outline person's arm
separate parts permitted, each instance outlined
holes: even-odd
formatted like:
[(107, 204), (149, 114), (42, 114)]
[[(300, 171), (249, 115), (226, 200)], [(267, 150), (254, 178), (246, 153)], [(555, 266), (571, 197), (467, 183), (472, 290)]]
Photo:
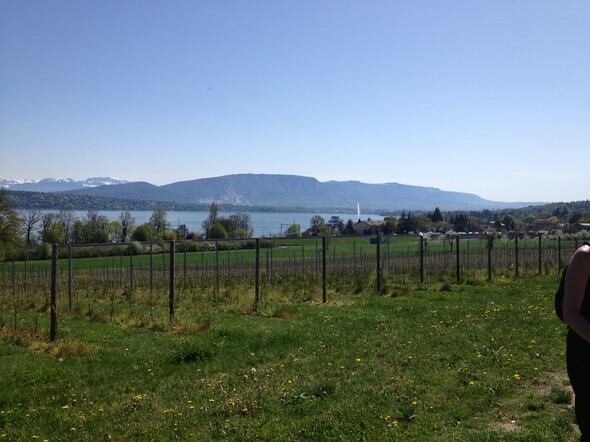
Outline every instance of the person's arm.
[(590, 322), (583, 317), (581, 313), (581, 309), (585, 294), (586, 288), (590, 274), (590, 247), (585, 245), (576, 250), (568, 266), (565, 282), (565, 288), (563, 312), (564, 320), (579, 336), (590, 342)]

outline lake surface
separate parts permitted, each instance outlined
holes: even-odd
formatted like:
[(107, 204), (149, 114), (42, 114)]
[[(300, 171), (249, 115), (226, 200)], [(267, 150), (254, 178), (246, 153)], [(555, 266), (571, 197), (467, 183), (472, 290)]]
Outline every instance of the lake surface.
[[(302, 232), (309, 227), (311, 218), (317, 214), (328, 222), (332, 216), (339, 216), (345, 224), (350, 219), (357, 223), (359, 216), (355, 213), (303, 213), (287, 212), (283, 213), (275, 212), (242, 212), (249, 215), (254, 237), (282, 236), (281, 232), (284, 232), (291, 224), (299, 224)], [(172, 229), (176, 229), (180, 225), (184, 224), (188, 227), (189, 231), (202, 232), (202, 223), (209, 215), (209, 211), (167, 211), (167, 219)], [(129, 211), (135, 219), (135, 224), (139, 225), (149, 221), (153, 211)], [(121, 211), (96, 211), (101, 215), (112, 221), (119, 219)], [(360, 219), (365, 220), (369, 217), (373, 220), (382, 220), (384, 217), (376, 214), (364, 215), (361, 212)], [(77, 219), (84, 220), (88, 211), (72, 211)], [(227, 217), (238, 212), (220, 212), (218, 216)], [(48, 210), (43, 213), (57, 213), (57, 210)]]

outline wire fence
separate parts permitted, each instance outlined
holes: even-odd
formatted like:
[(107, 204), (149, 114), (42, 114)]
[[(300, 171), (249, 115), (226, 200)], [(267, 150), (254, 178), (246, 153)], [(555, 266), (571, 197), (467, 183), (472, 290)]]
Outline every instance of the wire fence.
[(428, 284), (436, 282), (459, 283), (505, 276), (521, 277), (557, 271), (565, 265), (582, 240), (538, 237), (496, 240), (487, 236), (458, 237), (451, 239), (429, 240), (419, 236), (284, 238), (247, 240), (150, 243), (125, 243), (107, 246), (111, 256), (80, 258), (92, 252), (99, 255), (102, 245), (53, 245), (51, 261), (9, 262), (0, 264), (0, 327), (26, 328), (38, 331), (41, 323), (50, 322), (50, 338), (55, 339), (58, 312), (100, 321), (127, 320), (143, 326), (176, 319), (177, 315), (197, 310), (204, 303), (232, 304), (255, 309), (261, 301), (270, 300), (292, 303), (313, 301), (324, 302), (337, 293), (387, 293), (393, 296), (403, 294), (410, 282)]

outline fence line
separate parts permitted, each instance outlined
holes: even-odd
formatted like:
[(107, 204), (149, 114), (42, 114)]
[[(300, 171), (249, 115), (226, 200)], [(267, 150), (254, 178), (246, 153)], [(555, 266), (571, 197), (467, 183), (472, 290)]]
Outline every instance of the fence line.
[[(247, 294), (248, 286), (254, 287), (253, 301), (256, 306), (263, 297), (278, 291), (290, 292), (294, 299), (311, 299), (321, 286), (322, 302), (327, 302), (328, 286), (335, 292), (359, 292), (365, 290), (385, 291), (388, 282), (401, 275), (419, 275), (421, 283), (438, 275), (442, 279), (452, 271), (458, 284), (476, 272), (486, 272), (489, 281), (499, 272), (510, 273), (517, 277), (529, 273), (542, 274), (554, 269), (560, 269), (578, 245), (578, 240), (544, 239), (540, 236), (536, 238), (510, 241), (495, 241), (490, 237), (465, 239), (458, 237), (452, 242), (444, 242), (435, 248), (422, 237), (403, 246), (383, 237), (349, 239), (345, 245), (338, 243), (342, 238), (282, 239), (271, 241), (254, 239), (254, 260), (247, 249), (231, 248), (239, 242), (220, 242), (201, 244), (201, 251), (188, 252), (182, 243), (172, 241), (162, 247), (162, 261), (156, 263), (153, 243), (143, 245), (149, 249), (149, 261), (138, 255), (121, 256), (98, 260), (94, 266), (83, 260), (75, 260), (73, 252), (82, 247), (73, 245), (61, 246), (62, 258), (67, 260), (67, 267), (58, 264), (59, 246), (53, 244), (50, 270), (41, 263), (11, 263), (0, 268), (0, 312), (6, 308), (13, 310), (15, 329), (19, 320), (18, 313), (32, 304), (37, 310), (49, 286), (50, 299), (45, 296), (44, 304), (50, 311), (50, 340), (57, 337), (57, 307), (59, 282), (67, 284), (67, 310), (79, 310), (84, 302), (90, 315), (96, 306), (108, 307), (113, 316), (119, 295), (130, 304), (144, 304), (149, 306), (151, 317), (160, 299), (159, 294), (168, 293), (169, 320), (174, 322), (177, 304), (188, 297), (206, 299), (209, 292), (214, 302), (220, 301), (223, 296), (236, 291)], [(137, 299), (142, 292), (149, 293), (149, 298)], [(4, 325), (4, 319), (0, 315), (0, 326)]]

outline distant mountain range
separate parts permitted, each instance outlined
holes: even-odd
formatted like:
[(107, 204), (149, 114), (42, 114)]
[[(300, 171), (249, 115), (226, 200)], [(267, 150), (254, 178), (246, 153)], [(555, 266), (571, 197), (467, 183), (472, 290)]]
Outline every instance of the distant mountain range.
[(106, 177), (92, 177), (82, 181), (74, 180), (70, 178), (46, 178), (39, 181), (31, 180), (22, 180), (7, 178), (9, 179), (0, 178), (0, 188), (4, 188), (16, 191), (52, 192), (75, 190), (86, 188), (90, 188), (107, 185), (116, 185), (128, 183), (130, 181)]
[(356, 181), (335, 181), (321, 182), (314, 178), (290, 175), (258, 174), (236, 174), (217, 177), (198, 179), (158, 186), (145, 182), (132, 182), (110, 178), (90, 178), (84, 181), (47, 179), (36, 182), (12, 182), (0, 179), (0, 186), (16, 191), (45, 192), (62, 192), (71, 195), (157, 202), (162, 201), (189, 204), (210, 204), (213, 200), (222, 205), (247, 208), (258, 207), (302, 209), (332, 209), (356, 211), (357, 203), (365, 210), (400, 211), (428, 211), (438, 207), (442, 210), (473, 210), (515, 208), (542, 203), (520, 202), (501, 202), (486, 200), (474, 194), (441, 190), (437, 188), (406, 185), (397, 183), (369, 184)]

